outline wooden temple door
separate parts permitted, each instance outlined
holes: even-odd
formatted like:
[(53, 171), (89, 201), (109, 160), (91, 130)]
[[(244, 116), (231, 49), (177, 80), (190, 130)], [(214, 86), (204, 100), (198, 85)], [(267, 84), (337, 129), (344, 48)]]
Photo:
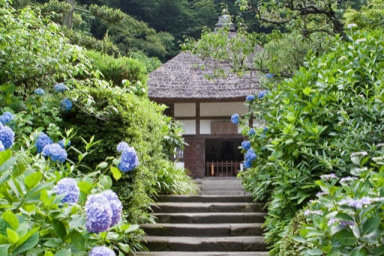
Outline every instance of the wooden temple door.
[(185, 141), (189, 145), (185, 147), (184, 156), (184, 160), (185, 168), (189, 170), (190, 171), (190, 175), (194, 178), (204, 178), (205, 176), (205, 139), (202, 137), (184, 137)]

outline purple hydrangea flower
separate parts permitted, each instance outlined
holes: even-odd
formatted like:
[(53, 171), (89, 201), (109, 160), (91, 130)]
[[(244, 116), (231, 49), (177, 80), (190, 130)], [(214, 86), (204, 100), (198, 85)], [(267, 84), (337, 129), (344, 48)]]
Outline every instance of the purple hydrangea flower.
[(97, 233), (106, 231), (110, 228), (112, 220), (113, 213), (111, 208), (108, 202), (107, 198), (100, 194), (90, 195), (87, 200), (85, 207), (86, 215), (86, 222), (85, 226), (89, 232)]
[(251, 149), (249, 149), (245, 155), (245, 159), (251, 161), (255, 160), (257, 157), (257, 156), (253, 150)]
[(237, 113), (231, 116), (231, 122), (236, 125), (240, 124), (239, 123), (239, 116)]
[(59, 83), (55, 85), (54, 86), (54, 90), (57, 92), (63, 92), (67, 90), (67, 88), (65, 84)]
[(243, 141), (242, 144), (241, 143), (243, 149), (248, 150), (251, 148), (251, 143), (248, 141)]
[(251, 102), (255, 100), (255, 96), (253, 95), (249, 95), (247, 96), (246, 97), (246, 101)]
[(12, 113), (8, 112), (4, 112), (2, 116), (0, 116), (0, 122), (3, 124), (9, 123), (13, 118), (14, 117)]
[(353, 180), (357, 180), (357, 178), (355, 177), (343, 177), (345, 178), (341, 178), (340, 181), (341, 182), (348, 182)]
[(132, 170), (137, 167), (139, 163), (137, 155), (133, 147), (129, 147), (129, 145), (127, 149), (126, 147), (122, 152), (121, 161), (118, 165), (119, 170), (123, 172), (127, 172)]
[(264, 98), (265, 94), (266, 96), (267, 91), (264, 90), (264, 91), (259, 92), (258, 97), (260, 99)]
[(113, 250), (109, 249), (108, 247), (102, 246), (98, 246), (96, 247), (95, 247), (90, 251), (89, 256), (116, 256)]
[(328, 226), (329, 226), (337, 222), (337, 219), (333, 218), (330, 218), (328, 222)]
[(312, 211), (307, 209), (304, 213), (304, 216), (307, 216), (311, 214), (320, 215), (324, 214), (323, 213), (322, 211), (318, 210), (316, 210)]
[(42, 153), (45, 156), (50, 157), (50, 158), (53, 162), (57, 162), (63, 163), (67, 158), (67, 152), (57, 143), (53, 143), (55, 144), (49, 144), (44, 147)]
[(63, 99), (60, 103), (61, 110), (62, 108), (64, 111), (68, 111), (72, 108), (73, 104), (68, 98)]
[(45, 93), (44, 89), (40, 88), (38, 88), (34, 90), (34, 94), (41, 96), (45, 94)]
[(52, 139), (47, 135), (43, 132), (41, 132), (37, 138), (35, 145), (37, 149), (37, 152), (40, 153), (44, 150), (43, 149), (45, 146), (53, 143)]
[(71, 141), (69, 140), (67, 140), (67, 144), (66, 146), (64, 141), (65, 140), (60, 140), (58, 143), (63, 149), (67, 146), (70, 146), (71, 145)]
[(248, 160), (244, 161), (243, 167), (244, 166), (246, 168), (251, 168), (252, 166), (252, 161)]
[(12, 129), (6, 126), (3, 126), (0, 122), (0, 140), (3, 145), (4, 149), (8, 149), (9, 148), (13, 145), (14, 141), (15, 134), (12, 130)]
[(273, 78), (274, 75), (270, 73), (269, 73), (264, 76), (267, 78)]
[(355, 222), (351, 221), (347, 221), (344, 220), (340, 221), (340, 224), (344, 227), (350, 226), (354, 226), (355, 224)]
[(110, 228), (111, 227), (115, 225), (121, 220), (121, 216), (123, 207), (121, 202), (116, 194), (116, 193), (111, 190), (107, 190), (102, 193), (102, 194), (108, 201), (112, 211), (112, 216)]
[(79, 196), (80, 192), (75, 179), (71, 178), (62, 178), (57, 184), (54, 188), (54, 191), (59, 195), (66, 194), (66, 195), (62, 200), (61, 202), (66, 203), (77, 203)]
[(0, 152), (5, 150), (5, 148), (2, 142), (0, 140)]
[(120, 142), (117, 147), (117, 151), (120, 152), (124, 151), (125, 150), (129, 149), (129, 145), (125, 142)]
[(248, 135), (249, 133), (249, 136), (255, 135), (256, 133), (255, 129), (253, 128), (250, 129)]
[(320, 178), (325, 180), (336, 179), (337, 179), (337, 176), (333, 173), (329, 174), (321, 175)]

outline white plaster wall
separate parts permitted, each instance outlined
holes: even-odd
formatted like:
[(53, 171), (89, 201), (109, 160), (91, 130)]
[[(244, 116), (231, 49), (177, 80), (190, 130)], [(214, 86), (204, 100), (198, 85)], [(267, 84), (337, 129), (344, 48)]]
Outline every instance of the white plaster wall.
[(174, 116), (177, 117), (195, 117), (196, 115), (196, 107), (195, 103), (175, 103), (174, 106)]
[(196, 121), (194, 120), (177, 120), (182, 124), (182, 128), (185, 132), (182, 134), (191, 135), (195, 135), (196, 133)]
[(200, 116), (231, 116), (235, 113), (237, 113), (240, 115), (245, 113), (248, 112), (248, 108), (245, 106), (243, 102), (221, 102), (217, 103), (200, 103), (200, 112), (201, 112)]
[(181, 169), (182, 169), (186, 166), (184, 166), (184, 162), (175, 162), (176, 168)]

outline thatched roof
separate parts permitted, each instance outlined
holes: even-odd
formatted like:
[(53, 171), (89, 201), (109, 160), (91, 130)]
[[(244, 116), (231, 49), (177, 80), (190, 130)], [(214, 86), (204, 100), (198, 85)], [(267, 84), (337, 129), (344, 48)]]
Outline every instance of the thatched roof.
[[(202, 60), (188, 52), (182, 52), (154, 71), (150, 73), (148, 83), (149, 97), (154, 100), (165, 101), (188, 101), (197, 100), (202, 101), (217, 100), (244, 100), (246, 96), (252, 93), (258, 93), (260, 90), (259, 85), (260, 75), (248, 74), (241, 78), (230, 72), (230, 68), (228, 63), (213, 61), (208, 62)], [(224, 78), (207, 79), (206, 75), (212, 75), (212, 67), (217, 65), (226, 71), (228, 76)]]

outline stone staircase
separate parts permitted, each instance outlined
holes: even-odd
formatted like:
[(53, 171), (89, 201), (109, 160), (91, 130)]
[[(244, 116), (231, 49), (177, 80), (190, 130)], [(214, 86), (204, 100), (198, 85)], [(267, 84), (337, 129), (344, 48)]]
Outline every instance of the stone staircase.
[(193, 196), (158, 196), (156, 204), (152, 208), (158, 224), (146, 224), (141, 226), (146, 233), (145, 242), (150, 252), (138, 252), (138, 256), (264, 256), (268, 255), (267, 249), (263, 239), (261, 226), (264, 221), (265, 214), (262, 210), (262, 205), (252, 202), (251, 197), (245, 194), (239, 180), (203, 180), (201, 186), (201, 195)]

